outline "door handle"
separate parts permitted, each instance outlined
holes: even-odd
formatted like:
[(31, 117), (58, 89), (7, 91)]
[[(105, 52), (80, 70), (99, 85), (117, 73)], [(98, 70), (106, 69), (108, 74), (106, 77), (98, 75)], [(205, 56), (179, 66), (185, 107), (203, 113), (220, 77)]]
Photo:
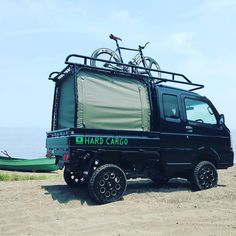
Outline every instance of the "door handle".
[(187, 132), (193, 132), (193, 130), (192, 126), (187, 126), (185, 127)]

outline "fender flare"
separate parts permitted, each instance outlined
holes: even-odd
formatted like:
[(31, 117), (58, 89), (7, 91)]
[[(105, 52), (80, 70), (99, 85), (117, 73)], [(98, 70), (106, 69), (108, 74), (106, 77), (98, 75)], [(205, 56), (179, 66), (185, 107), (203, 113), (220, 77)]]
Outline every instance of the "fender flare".
[(195, 153), (194, 156), (193, 161), (194, 159), (194, 163), (195, 165), (201, 160), (207, 160), (213, 162), (213, 164), (217, 165), (220, 161), (221, 160), (220, 156), (217, 151), (213, 148), (212, 147), (208, 147), (202, 146), (203, 147), (199, 147)]

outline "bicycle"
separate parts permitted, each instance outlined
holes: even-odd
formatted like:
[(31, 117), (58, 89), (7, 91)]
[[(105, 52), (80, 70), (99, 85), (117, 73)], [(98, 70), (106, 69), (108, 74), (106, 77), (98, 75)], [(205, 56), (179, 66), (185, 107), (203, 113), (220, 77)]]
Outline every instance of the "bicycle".
[[(105, 60), (112, 62), (111, 63), (105, 62), (106, 63), (100, 61), (94, 60), (91, 59), (90, 64), (91, 66), (96, 67), (102, 67), (109, 68), (115, 70), (121, 70), (125, 72), (130, 72), (131, 67), (133, 73), (142, 74), (148, 74), (149, 76), (153, 76), (150, 70), (141, 69), (141, 68), (132, 67), (133, 64), (133, 66), (143, 67), (149, 69), (155, 69), (160, 70), (160, 66), (159, 65), (153, 58), (144, 56), (142, 50), (146, 47), (149, 42), (148, 42), (143, 46), (138, 45), (138, 49), (127, 48), (125, 47), (120, 47), (118, 41), (122, 41), (122, 39), (112, 34), (108, 37), (116, 42), (116, 50), (114, 51), (110, 49), (106, 48), (100, 48), (94, 51), (91, 57), (93, 58), (100, 59), (104, 60), (103, 56), (107, 57), (109, 58)], [(130, 60), (127, 65), (131, 65), (131, 66), (124, 66), (126, 65), (116, 64), (117, 63), (124, 63), (122, 57), (121, 50), (137, 51), (139, 53)], [(161, 77), (161, 74), (158, 70), (158, 77)]]

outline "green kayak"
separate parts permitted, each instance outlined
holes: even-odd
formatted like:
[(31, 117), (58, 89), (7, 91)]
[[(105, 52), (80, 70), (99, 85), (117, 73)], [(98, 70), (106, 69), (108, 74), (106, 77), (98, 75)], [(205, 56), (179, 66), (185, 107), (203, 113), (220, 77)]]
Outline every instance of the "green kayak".
[(16, 158), (12, 158), (0, 156), (0, 170), (4, 170), (23, 171), (42, 172), (48, 172), (58, 170), (57, 164), (56, 166), (55, 164), (55, 158), (50, 158), (52, 159), (46, 158), (28, 159)]

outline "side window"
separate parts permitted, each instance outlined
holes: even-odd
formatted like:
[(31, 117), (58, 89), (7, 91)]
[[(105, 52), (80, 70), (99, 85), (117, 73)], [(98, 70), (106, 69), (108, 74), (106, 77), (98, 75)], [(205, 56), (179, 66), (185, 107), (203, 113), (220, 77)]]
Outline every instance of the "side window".
[(180, 118), (179, 111), (178, 101), (177, 96), (173, 95), (169, 95), (165, 94), (163, 96), (163, 102), (164, 114), (165, 118), (179, 119)]
[(202, 123), (215, 125), (217, 124), (217, 120), (210, 106), (205, 102), (198, 100), (186, 98), (185, 101), (185, 106), (187, 118), (188, 121), (190, 121)]

